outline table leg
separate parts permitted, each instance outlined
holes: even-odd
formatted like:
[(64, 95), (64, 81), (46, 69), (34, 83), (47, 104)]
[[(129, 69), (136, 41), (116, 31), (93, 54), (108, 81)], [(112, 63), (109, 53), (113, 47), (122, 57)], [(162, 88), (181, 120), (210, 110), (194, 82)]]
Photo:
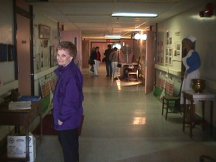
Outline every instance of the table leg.
[(211, 133), (212, 137), (213, 135), (213, 108), (214, 104), (213, 106), (214, 102), (215, 101), (211, 101), (210, 104), (210, 121)]
[(204, 131), (205, 127), (205, 101), (202, 101), (202, 128)]
[(29, 151), (29, 128), (26, 128), (26, 160), (24, 161), (28, 162), (30, 160)]
[(165, 102), (164, 104), (164, 98), (162, 98), (162, 114), (163, 116), (164, 107)]
[(194, 120), (194, 106), (192, 101), (189, 109), (190, 120), (189, 118), (190, 132), (190, 137), (194, 136), (192, 134), (193, 125), (194, 123), (193, 124)]
[(40, 141), (41, 143), (43, 132), (43, 126), (42, 119), (43, 121), (42, 114), (39, 115), (40, 121)]
[(186, 98), (184, 97), (183, 111), (183, 132), (185, 131), (185, 127), (186, 113), (187, 106), (186, 103)]
[(20, 126), (19, 125), (15, 125), (15, 132), (16, 134), (20, 134)]

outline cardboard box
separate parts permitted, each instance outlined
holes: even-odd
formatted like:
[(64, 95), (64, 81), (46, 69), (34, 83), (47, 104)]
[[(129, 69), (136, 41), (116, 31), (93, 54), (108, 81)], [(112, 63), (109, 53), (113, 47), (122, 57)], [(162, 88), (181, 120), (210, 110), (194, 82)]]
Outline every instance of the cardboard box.
[[(7, 139), (7, 156), (10, 158), (25, 158), (26, 156), (26, 136), (8, 136)], [(28, 162), (34, 162), (36, 158), (36, 139), (33, 135), (29, 135), (29, 153), (30, 161)]]

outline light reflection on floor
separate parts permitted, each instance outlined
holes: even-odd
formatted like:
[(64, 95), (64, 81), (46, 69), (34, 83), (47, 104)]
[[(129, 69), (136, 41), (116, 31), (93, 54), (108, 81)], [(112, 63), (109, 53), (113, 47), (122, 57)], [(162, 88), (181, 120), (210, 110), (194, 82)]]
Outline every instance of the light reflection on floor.
[(134, 86), (142, 84), (142, 82), (140, 81), (122, 81), (119, 79), (117, 79), (116, 82), (118, 90), (121, 90), (121, 87), (128, 86)]
[(146, 124), (146, 117), (134, 117), (133, 121), (133, 125), (142, 125)]

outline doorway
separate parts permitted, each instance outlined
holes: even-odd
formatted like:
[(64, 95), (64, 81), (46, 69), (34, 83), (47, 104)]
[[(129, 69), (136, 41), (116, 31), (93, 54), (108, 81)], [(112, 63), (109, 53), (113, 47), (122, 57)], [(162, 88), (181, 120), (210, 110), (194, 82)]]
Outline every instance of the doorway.
[(16, 1), (15, 20), (16, 24), (15, 37), (16, 35), (15, 41), (17, 60), (17, 68), (16, 72), (17, 72), (18, 85), (18, 89), (21, 96), (29, 96), (33, 95), (34, 89), (34, 81), (33, 62), (32, 49), (32, 43), (31, 36), (32, 38), (31, 21), (32, 23), (31, 13), (32, 11), (30, 6), (24, 3), (20, 3), (20, 1)]

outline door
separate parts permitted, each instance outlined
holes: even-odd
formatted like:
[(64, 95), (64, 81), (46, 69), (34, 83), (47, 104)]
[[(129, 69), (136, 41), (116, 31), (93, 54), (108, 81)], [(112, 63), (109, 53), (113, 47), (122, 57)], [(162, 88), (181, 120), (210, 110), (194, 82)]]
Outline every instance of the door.
[(89, 41), (87, 40), (83, 40), (82, 43), (82, 59), (83, 57), (82, 62), (82, 68), (88, 68), (89, 67), (88, 63), (89, 57)]
[(16, 36), (17, 57), (18, 75), (18, 87), (20, 95), (25, 95), (29, 96), (33, 95), (31, 93), (32, 82), (31, 77), (32, 75), (31, 60), (30, 39), (31, 32), (30, 31), (30, 19), (27, 17), (23, 16), (19, 14), (16, 14), (17, 29)]
[(155, 71), (154, 64), (154, 36), (153, 31), (152, 33), (151, 31), (147, 33), (146, 49), (146, 53), (145, 68), (145, 93), (147, 94), (153, 91), (154, 85), (155, 72), (153, 71)]

